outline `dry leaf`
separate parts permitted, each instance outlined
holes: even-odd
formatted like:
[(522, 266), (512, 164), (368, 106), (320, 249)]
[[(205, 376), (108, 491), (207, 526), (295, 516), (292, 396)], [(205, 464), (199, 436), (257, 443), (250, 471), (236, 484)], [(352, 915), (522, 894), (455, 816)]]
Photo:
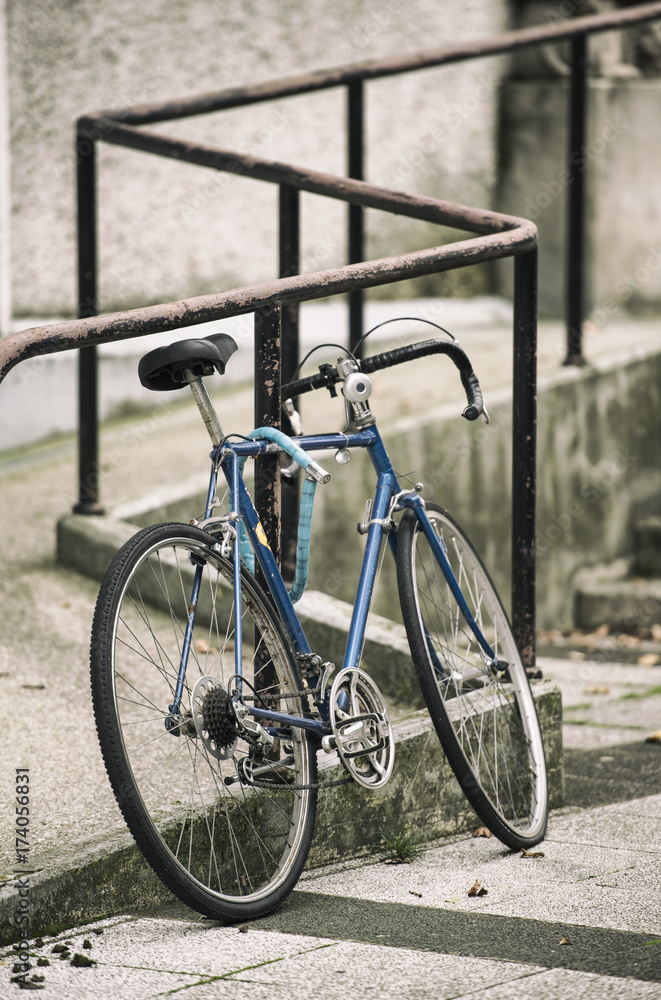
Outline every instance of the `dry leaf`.
[(477, 896), (480, 897), (485, 896), (489, 891), (482, 887), (481, 886), (478, 880), (476, 880), (473, 886), (469, 889), (467, 894), (469, 897), (473, 897)]
[(661, 730), (658, 730), (650, 736), (646, 738), (646, 742), (651, 743), (661, 743)]
[(586, 653), (574, 650), (570, 650), (568, 653), (568, 659), (571, 660), (577, 661), (586, 659)]
[(654, 666), (661, 662), (661, 656), (656, 653), (646, 653), (637, 658), (637, 665), (648, 666)]
[(546, 855), (541, 851), (528, 851), (522, 848), (519, 856), (527, 858), (542, 858)]
[(571, 945), (571, 941), (566, 937), (564, 937), (560, 939), (559, 944), (562, 945)]
[(610, 688), (606, 685), (600, 684), (596, 684), (587, 687), (583, 689), (583, 694), (607, 694), (610, 692)]
[(205, 653), (209, 651), (209, 645), (208, 640), (201, 638), (196, 640), (195, 645), (196, 651), (200, 653)]
[(419, 898), (423, 897), (422, 896), (422, 893), (413, 890), (409, 890), (409, 894), (413, 895)]
[(248, 932), (249, 928), (247, 924), (246, 924), (238, 926), (238, 930), (239, 932), (244, 934)]
[(661, 641), (661, 624), (656, 623), (651, 626), (651, 631), (652, 639), (657, 642)]
[(484, 826), (480, 826), (473, 831), (473, 837), (476, 838), (481, 837), (490, 838), (492, 835), (490, 830)]

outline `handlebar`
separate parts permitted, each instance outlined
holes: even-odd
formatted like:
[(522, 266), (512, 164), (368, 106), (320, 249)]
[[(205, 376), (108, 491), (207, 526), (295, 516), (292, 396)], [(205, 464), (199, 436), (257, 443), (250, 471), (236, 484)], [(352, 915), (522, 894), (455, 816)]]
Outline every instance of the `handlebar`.
[[(459, 371), (461, 380), (466, 394), (468, 404), (462, 414), (468, 420), (476, 420), (484, 411), (483, 398), (478, 380), (467, 355), (458, 344), (438, 339), (432, 339), (383, 352), (364, 359), (358, 362), (361, 371), (367, 374), (425, 356), (433, 354), (445, 354), (451, 359)], [(312, 390), (325, 387), (330, 389), (344, 378), (334, 365), (323, 364), (317, 374), (285, 384), (282, 388), (283, 398), (293, 397)]]

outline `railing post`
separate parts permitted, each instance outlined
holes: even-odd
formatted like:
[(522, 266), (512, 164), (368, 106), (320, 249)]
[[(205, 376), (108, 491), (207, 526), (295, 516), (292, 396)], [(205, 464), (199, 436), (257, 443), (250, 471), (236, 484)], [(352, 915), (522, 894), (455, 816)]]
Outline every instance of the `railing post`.
[(536, 510), (536, 409), (537, 396), (536, 377), (537, 339), (537, 249), (514, 258), (514, 352), (513, 375), (513, 450), (512, 473), (512, 625), (525, 668), (535, 667), (536, 646), (535, 537)]
[[(277, 305), (258, 309), (255, 314), (254, 409), (255, 427), (265, 426), (280, 427), (281, 393), (281, 306)], [(278, 455), (264, 455), (257, 459), (255, 465), (255, 504), (270, 547), (276, 559), (280, 560), (280, 487)]]
[[(364, 180), (364, 81), (358, 80), (347, 85), (347, 167), (348, 177)], [(363, 262), (365, 256), (364, 241), (364, 214), (362, 206), (350, 204), (348, 208), (348, 264)], [(349, 346), (352, 352), (364, 332), (364, 294), (362, 288), (349, 292)]]
[[(279, 185), (279, 277), (286, 277), (300, 273), (300, 191), (288, 185)], [(295, 569), (299, 502), (300, 491), (298, 477), (292, 485), (283, 490), (281, 500), (282, 523), (281, 531), (282, 574), (286, 581), (293, 580)], [(292, 303), (282, 306), (281, 330), (282, 344), (282, 381), (288, 381), (293, 378), (299, 362), (299, 303)]]
[(585, 148), (586, 108), (586, 59), (587, 37), (582, 33), (571, 40), (571, 77), (569, 103), (569, 143), (568, 156), (569, 186), (567, 202), (566, 261), (566, 301), (567, 351), (564, 364), (578, 366), (586, 364), (582, 352), (582, 325), (584, 318), (584, 284), (585, 208), (584, 159), (580, 151)]
[[(77, 181), (78, 286), (78, 317), (83, 318), (97, 315), (97, 249), (96, 226), (96, 144), (79, 132), (76, 139)], [(95, 345), (78, 351), (78, 466), (79, 470), (78, 501), (73, 512), (85, 514), (99, 514), (103, 512), (99, 502), (98, 420), (97, 353)]]

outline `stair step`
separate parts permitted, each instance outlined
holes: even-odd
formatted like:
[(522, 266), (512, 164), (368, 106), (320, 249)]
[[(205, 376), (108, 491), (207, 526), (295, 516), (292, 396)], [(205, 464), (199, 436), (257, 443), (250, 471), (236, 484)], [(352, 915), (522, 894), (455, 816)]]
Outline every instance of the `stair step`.
[(634, 526), (634, 553), (633, 574), (647, 576), (657, 575), (661, 576), (661, 517), (651, 516), (638, 521)]
[(661, 623), (661, 578), (644, 577), (632, 572), (632, 568), (628, 560), (620, 560), (609, 565), (592, 567), (581, 571), (575, 578), (574, 621), (577, 628), (594, 629), (606, 624), (612, 629), (634, 633)]

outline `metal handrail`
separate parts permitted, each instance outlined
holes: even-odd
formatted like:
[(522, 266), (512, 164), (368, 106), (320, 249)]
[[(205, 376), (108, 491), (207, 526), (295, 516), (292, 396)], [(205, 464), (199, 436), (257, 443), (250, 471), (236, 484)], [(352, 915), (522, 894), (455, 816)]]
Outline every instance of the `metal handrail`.
[[(570, 183), (567, 214), (566, 259), (566, 365), (584, 365), (581, 328), (584, 316), (584, 178), (572, 154), (584, 144), (586, 121), (585, 95), (586, 83), (586, 35), (641, 24), (661, 17), (661, 2), (653, 2), (623, 10), (572, 18), (559, 18), (546, 26), (538, 25), (502, 33), (486, 38), (433, 48), (407, 55), (364, 61), (192, 97), (93, 113), (80, 121), (96, 119), (95, 139), (109, 141), (115, 122), (136, 126), (180, 119), (343, 86), (347, 88), (347, 170), (349, 177), (364, 177), (364, 83), (396, 75), (509, 52), (550, 42), (571, 41), (571, 86), (569, 106), (569, 147), (567, 152)], [(349, 209), (348, 227), (349, 263), (364, 260), (364, 230), (362, 209), (353, 205)], [(363, 301), (361, 291), (350, 293), (349, 314), (349, 346), (357, 345), (363, 331)], [(281, 203), (281, 227), (292, 229), (291, 213), (297, 214), (297, 207)], [(291, 270), (293, 260), (298, 267), (298, 250), (295, 246), (290, 257), (281, 255), (281, 274)], [(295, 315), (290, 324), (292, 337), (296, 327)]]
[[(78, 348), (106, 343), (189, 326), (247, 313), (255, 312), (256, 367), (262, 391), (256, 393), (256, 424), (278, 425), (280, 409), (279, 340), (283, 312), (300, 302), (459, 267), (512, 255), (515, 261), (514, 341), (513, 518), (512, 575), (513, 624), (527, 664), (534, 664), (535, 636), (535, 572), (534, 549), (536, 402), (536, 288), (537, 230), (530, 221), (425, 197), (418, 197), (369, 184), (244, 157), (243, 170), (280, 184), (284, 170), (289, 183), (280, 187), (296, 191), (296, 185), (351, 202), (466, 230), (478, 234), (459, 242), (304, 275), (295, 275), (256, 285), (117, 313), (83, 318), (25, 330), (0, 341), (0, 383), (15, 365), (32, 357)], [(256, 469), (255, 496), (272, 549), (278, 551), (278, 522), (275, 503), (277, 478), (273, 459), (267, 459), (260, 471)], [(98, 466), (90, 468), (90, 482), (83, 485), (90, 495), (98, 488)], [(190, 155), (201, 155), (196, 147)]]
[[(373, 60), (181, 100), (88, 114), (78, 121), (76, 148), (78, 172), (79, 320), (21, 332), (0, 343), (0, 381), (16, 363), (37, 355), (128, 338), (255, 311), (257, 370), (263, 374), (265, 363), (279, 387), (279, 337), (282, 329), (290, 371), (297, 353), (297, 303), (345, 291), (350, 293), (350, 344), (355, 344), (362, 333), (362, 288), (506, 256), (514, 256), (514, 317), (512, 543), (512, 621), (527, 664), (535, 663), (535, 554), (536, 327), (537, 259), (535, 226), (524, 220), (379, 188), (362, 182), (364, 151), (364, 84), (368, 81), (551, 42), (572, 40), (571, 152), (581, 144), (584, 126), (585, 36), (590, 33), (623, 28), (661, 17), (661, 1), (623, 11), (615, 11), (502, 33), (486, 39), (426, 50), (412, 55)], [(96, 270), (96, 142), (105, 141), (235, 172), (280, 185), (280, 280), (162, 305), (97, 317)], [(348, 180), (138, 131), (138, 127), (340, 86), (347, 87)], [(302, 189), (347, 201), (349, 213), (349, 265), (332, 270), (299, 276), (299, 194)], [(364, 263), (363, 210), (366, 206), (456, 227), (480, 235), (462, 242)], [(93, 346), (80, 352), (80, 510), (98, 511), (97, 412), (96, 357)], [(582, 263), (568, 256), (568, 363), (581, 363)], [(256, 423), (278, 423), (279, 392), (263, 392), (256, 392)], [(582, 207), (573, 201), (569, 247), (582, 247)], [(267, 473), (261, 487), (265, 500), (270, 498)], [(278, 536), (275, 521), (266, 528)], [(580, 191), (578, 183), (571, 189), (574, 199)]]
[(230, 88), (191, 98), (131, 106), (127, 108), (96, 112), (89, 117), (121, 121), (136, 126), (206, 114), (270, 100), (309, 93), (468, 60), (506, 53), (520, 48), (567, 40), (584, 34), (624, 28), (661, 17), (661, 2), (656, 2), (622, 10), (555, 21), (547, 26), (535, 26), (504, 32), (487, 38), (427, 49), (414, 54), (369, 60), (258, 83), (243, 87)]

